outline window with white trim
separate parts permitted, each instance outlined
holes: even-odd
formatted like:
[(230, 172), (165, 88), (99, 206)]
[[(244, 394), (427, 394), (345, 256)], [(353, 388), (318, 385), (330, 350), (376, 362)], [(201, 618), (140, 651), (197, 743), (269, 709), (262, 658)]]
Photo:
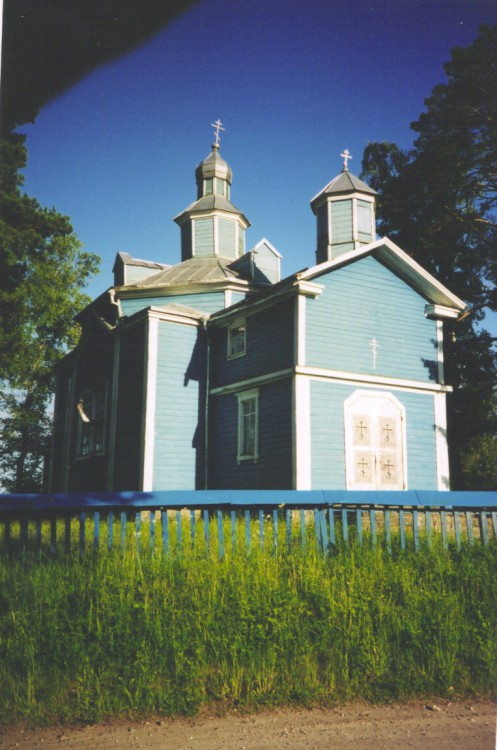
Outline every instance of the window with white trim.
[(238, 441), (237, 460), (258, 459), (258, 420), (259, 422), (258, 390), (252, 390), (241, 393), (237, 395), (238, 403)]
[(76, 452), (77, 457), (86, 457), (104, 453), (105, 420), (106, 408), (106, 395), (107, 387), (104, 385), (97, 388), (89, 389), (82, 393), (76, 407), (79, 417), (78, 422)]
[(405, 444), (405, 410), (401, 403), (390, 393), (374, 393), (357, 390), (345, 403), (345, 438), (347, 489), (354, 490), (403, 490), (407, 487)]
[(243, 356), (246, 352), (246, 320), (238, 320), (229, 325), (228, 330), (228, 358), (233, 358)]

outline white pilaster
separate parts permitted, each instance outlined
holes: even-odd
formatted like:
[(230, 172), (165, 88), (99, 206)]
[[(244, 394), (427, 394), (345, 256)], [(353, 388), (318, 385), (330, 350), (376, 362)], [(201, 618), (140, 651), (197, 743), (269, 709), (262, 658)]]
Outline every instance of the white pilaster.
[(449, 469), (449, 464), (447, 432), (446, 397), (444, 393), (435, 393), (434, 398), (435, 432), (436, 455), (437, 465), (437, 490), (450, 490)]
[(296, 375), (294, 379), (294, 486), (296, 490), (311, 490), (311, 427), (310, 404), (310, 379), (304, 376)]
[(156, 393), (157, 373), (158, 327), (159, 321), (155, 318), (148, 318), (148, 324), (147, 351), (144, 380), (144, 400), (145, 406), (144, 413), (143, 434), (142, 491), (149, 491), (153, 489), (153, 480), (155, 433)]

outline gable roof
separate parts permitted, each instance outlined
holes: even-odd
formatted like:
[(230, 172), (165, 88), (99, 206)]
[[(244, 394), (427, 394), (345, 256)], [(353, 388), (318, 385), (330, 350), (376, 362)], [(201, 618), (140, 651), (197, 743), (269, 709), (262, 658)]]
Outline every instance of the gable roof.
[(314, 279), (324, 273), (335, 270), (368, 255), (372, 255), (394, 272), (429, 301), (434, 304), (455, 309), (461, 311), (467, 307), (466, 303), (455, 295), (404, 251), (388, 238), (384, 237), (374, 242), (343, 254), (332, 260), (317, 265), (297, 274), (299, 279)]

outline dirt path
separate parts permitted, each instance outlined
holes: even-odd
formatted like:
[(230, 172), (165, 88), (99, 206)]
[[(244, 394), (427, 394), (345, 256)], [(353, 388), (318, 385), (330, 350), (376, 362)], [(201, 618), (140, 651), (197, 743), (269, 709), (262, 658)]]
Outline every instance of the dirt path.
[(152, 719), (140, 723), (118, 722), (75, 728), (31, 730), (17, 727), (0, 735), (0, 749), (5, 750), (31, 750), (35, 748), (42, 750), (113, 750), (117, 748), (133, 748), (159, 750), (348, 750), (360, 748), (368, 750), (496, 750), (496, 705), (489, 700), (450, 703), (443, 701), (427, 704), (417, 703), (376, 706), (360, 703), (325, 709), (286, 709), (248, 715), (234, 711), (220, 718), (211, 714), (192, 719), (160, 720)]

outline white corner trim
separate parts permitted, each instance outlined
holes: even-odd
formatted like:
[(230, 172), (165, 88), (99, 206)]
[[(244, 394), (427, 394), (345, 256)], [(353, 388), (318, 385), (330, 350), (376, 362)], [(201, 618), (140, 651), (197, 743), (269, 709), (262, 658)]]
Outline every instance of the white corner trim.
[(296, 308), (295, 312), (296, 316), (295, 329), (295, 364), (298, 366), (305, 366), (306, 362), (306, 297), (303, 295), (298, 295), (296, 301)]
[(311, 490), (311, 428), (310, 405), (310, 382), (308, 378), (296, 375), (294, 379), (294, 433), (293, 437), (294, 447), (294, 486), (296, 490)]
[(446, 400), (444, 393), (436, 393), (434, 397), (435, 444), (436, 448), (437, 476), (437, 489), (440, 491), (450, 489), (450, 477), (448, 452), (447, 429)]
[(157, 379), (158, 339), (158, 318), (149, 318), (148, 324), (147, 355), (145, 365), (145, 381), (144, 394), (145, 402), (143, 432), (143, 457), (142, 468), (143, 472), (142, 485), (142, 491), (149, 491), (153, 489), (153, 480), (155, 437), (156, 389)]
[(444, 384), (444, 359), (443, 336), (443, 322), (440, 320), (436, 320), (436, 348), (437, 352), (438, 374), (438, 380), (440, 384)]

